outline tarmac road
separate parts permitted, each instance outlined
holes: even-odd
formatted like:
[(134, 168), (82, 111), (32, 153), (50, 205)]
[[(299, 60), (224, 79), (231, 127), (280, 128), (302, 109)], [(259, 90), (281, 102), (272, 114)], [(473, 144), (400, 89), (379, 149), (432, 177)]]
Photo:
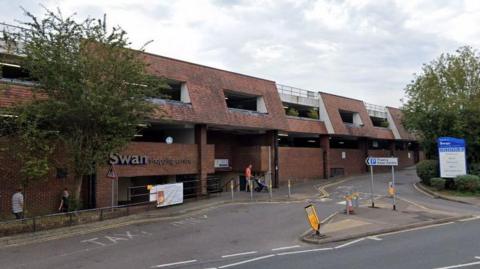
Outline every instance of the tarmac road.
[[(270, 268), (270, 261), (277, 268), (313, 268), (422, 268), (415, 266), (400, 266), (403, 262), (411, 265), (421, 260), (423, 254), (428, 255), (429, 265), (435, 265), (436, 255), (441, 256), (438, 264), (455, 263), (474, 258), (480, 251), (476, 229), (477, 221), (448, 225), (423, 231), (414, 232), (403, 235), (393, 235), (381, 241), (365, 240), (353, 245), (362, 247), (344, 247), (348, 255), (334, 251), (316, 252), (309, 254), (270, 256), (283, 251), (296, 251), (313, 249), (297, 239), (308, 227), (305, 217), (304, 207), (310, 202), (306, 200), (302, 202), (234, 204), (226, 205), (198, 214), (192, 214), (181, 218), (133, 225), (77, 236), (50, 241), (0, 249), (0, 268), (153, 268), (181, 268), (189, 266), (193, 268), (208, 268), (210, 264), (217, 266), (227, 265), (240, 261), (267, 256), (266, 258), (223, 268)], [(417, 181), (414, 170), (404, 170), (397, 173), (398, 190), (399, 196), (442, 210), (479, 214), (478, 207), (428, 197), (414, 189), (412, 184)], [(354, 188), (362, 193), (362, 202), (368, 201), (369, 183), (371, 178), (367, 175), (352, 178), (348, 181), (326, 189), (332, 192), (329, 199), (313, 199), (319, 215), (323, 218), (334, 212), (343, 208), (341, 204), (345, 189)], [(389, 174), (379, 174), (375, 176), (376, 195), (385, 195)], [(397, 267), (387, 267), (382, 265), (382, 261), (394, 263)], [(448, 229), (448, 234), (434, 232), (440, 229)], [(364, 267), (351, 267), (359, 261)], [(443, 252), (461, 253), (462, 255), (452, 255)], [(399, 240), (389, 240), (398, 236)], [(318, 267), (319, 261), (324, 267)]]
[(313, 247), (288, 251), (264, 253), (260, 256), (245, 257), (241, 259), (212, 262), (199, 262), (172, 268), (225, 268), (248, 269), (258, 268), (267, 269), (289, 269), (294, 268), (299, 269), (320, 268), (391, 269), (403, 269), (408, 268), (423, 269), (480, 268), (480, 236), (478, 232), (480, 224), (479, 220), (452, 223), (413, 231), (407, 231), (389, 235), (379, 236), (372, 239), (367, 238), (346, 243), (338, 243), (334, 245)]

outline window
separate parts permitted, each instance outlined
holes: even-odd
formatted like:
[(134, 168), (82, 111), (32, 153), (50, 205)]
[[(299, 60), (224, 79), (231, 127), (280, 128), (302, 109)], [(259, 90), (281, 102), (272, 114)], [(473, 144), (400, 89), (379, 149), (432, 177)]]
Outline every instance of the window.
[(301, 105), (287, 103), (283, 103), (286, 115), (289, 116), (304, 118), (314, 119), (318, 120), (319, 118), (319, 114), (318, 107), (303, 106)]
[(18, 65), (4, 63), (0, 63), (0, 79), (4, 80), (15, 81), (30, 81), (33, 79), (31, 79), (28, 71), (22, 68)]
[(363, 126), (363, 123), (359, 114), (360, 113), (348, 111), (343, 110), (339, 110), (339, 113), (343, 122), (346, 124), (348, 124), (356, 126)]
[(162, 95), (159, 99), (164, 99), (183, 102), (184, 103), (191, 103), (190, 99), (187, 86), (185, 82), (183, 82), (172, 80), (167, 80), (166, 83), (168, 87), (162, 90)]
[(331, 138), (330, 141), (330, 147), (333, 148), (352, 149), (358, 149), (359, 147), (359, 145), (358, 140), (347, 139), (337, 138)]
[(263, 113), (267, 113), (266, 105), (262, 96), (257, 96), (248, 94), (229, 91), (224, 91), (225, 99), (226, 104), (229, 109), (237, 109), (242, 110), (253, 111)]
[(370, 116), (370, 118), (372, 122), (373, 126), (378, 127), (388, 128), (389, 126), (388, 120), (384, 118), (382, 118)]

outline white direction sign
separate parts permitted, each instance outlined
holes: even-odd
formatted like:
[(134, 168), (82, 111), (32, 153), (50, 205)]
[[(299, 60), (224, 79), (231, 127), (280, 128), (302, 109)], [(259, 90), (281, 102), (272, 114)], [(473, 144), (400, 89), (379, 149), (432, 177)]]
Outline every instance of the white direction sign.
[(367, 157), (365, 162), (366, 162), (367, 165), (372, 166), (398, 166), (398, 158), (394, 157)]

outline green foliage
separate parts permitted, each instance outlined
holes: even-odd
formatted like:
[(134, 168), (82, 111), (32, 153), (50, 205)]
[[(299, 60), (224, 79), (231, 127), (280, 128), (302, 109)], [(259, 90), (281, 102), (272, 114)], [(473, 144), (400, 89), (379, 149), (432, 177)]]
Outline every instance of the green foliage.
[(389, 124), (387, 120), (383, 120), (380, 124), (380, 127), (388, 128), (389, 126)]
[(445, 189), (446, 180), (444, 178), (434, 177), (436, 178), (431, 178), (430, 181), (431, 186), (437, 190), (441, 190)]
[(455, 184), (458, 191), (467, 192), (473, 192), (480, 191), (480, 177), (475, 175), (464, 175), (460, 176), (455, 177)]
[(407, 102), (403, 106), (404, 118), (404, 125), (411, 131), (418, 135), (428, 158), (433, 158), (437, 155), (436, 138), (443, 136), (449, 136), (465, 138), (469, 149), (467, 152), (469, 161), (480, 161), (480, 117), (477, 117), (480, 113), (480, 57), (471, 47), (461, 47), (453, 54), (443, 54), (438, 58), (423, 66), (421, 74), (415, 76), (414, 80), (405, 87)]
[[(21, 136), (22, 142), (48, 152), (51, 141), (44, 139), (44, 134), (55, 134), (56, 143), (65, 147), (67, 158), (66, 162), (72, 164), (76, 185), (74, 195), (78, 199), (83, 175), (90, 174), (96, 170), (95, 164), (105, 164), (109, 154), (119, 150), (127, 144), (138, 131), (138, 127), (154, 112), (157, 117), (163, 115), (148, 99), (152, 97), (160, 96), (165, 87), (164, 81), (146, 73), (147, 65), (141, 54), (143, 48), (139, 51), (127, 49), (130, 44), (124, 30), (118, 27), (108, 31), (103, 20), (87, 19), (78, 23), (72, 16), (64, 18), (60, 11), (54, 12), (47, 10), (45, 16), (40, 19), (28, 12), (25, 13), (31, 22), (25, 22), (22, 36), (26, 40), (20, 51), (24, 57), (21, 64), (39, 83), (33, 90), (34, 96), (32, 102), (23, 104), (15, 108), (13, 113), (24, 115), (25, 121), (17, 122), (16, 132), (34, 133), (33, 137)], [(45, 167), (45, 160), (41, 154), (30, 163), (29, 173), (35, 174)], [(38, 134), (28, 129), (30, 123), (33, 127)], [(25, 123), (26, 131), (21, 123)]]
[(308, 117), (312, 119), (319, 119), (319, 115), (318, 111), (313, 108), (310, 108), (307, 114)]
[(480, 176), (480, 163), (472, 163), (469, 165), (469, 169), (468, 173), (474, 175)]
[(290, 116), (298, 117), (299, 113), (298, 110), (292, 107), (291, 107), (287, 109), (286, 113), (289, 117)]
[(416, 171), (418, 176), (421, 180), (422, 183), (429, 186), (431, 185), (430, 178), (434, 178), (439, 176), (439, 165), (438, 161), (434, 160), (423, 160), (418, 163), (416, 167)]

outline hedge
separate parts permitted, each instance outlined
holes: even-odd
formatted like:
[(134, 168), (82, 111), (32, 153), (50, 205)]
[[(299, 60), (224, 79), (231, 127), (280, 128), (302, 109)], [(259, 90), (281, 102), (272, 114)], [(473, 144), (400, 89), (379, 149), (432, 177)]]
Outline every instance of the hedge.
[(430, 179), (431, 186), (437, 190), (441, 190), (445, 189), (445, 185), (446, 181), (444, 178), (435, 177)]
[(439, 176), (439, 165), (437, 160), (423, 160), (418, 163), (416, 167), (417, 176), (421, 179), (422, 183), (429, 186), (431, 185), (430, 180), (432, 178), (440, 177)]
[(471, 192), (475, 192), (480, 191), (480, 177), (475, 175), (464, 175), (460, 176), (455, 177), (455, 184), (458, 191)]

